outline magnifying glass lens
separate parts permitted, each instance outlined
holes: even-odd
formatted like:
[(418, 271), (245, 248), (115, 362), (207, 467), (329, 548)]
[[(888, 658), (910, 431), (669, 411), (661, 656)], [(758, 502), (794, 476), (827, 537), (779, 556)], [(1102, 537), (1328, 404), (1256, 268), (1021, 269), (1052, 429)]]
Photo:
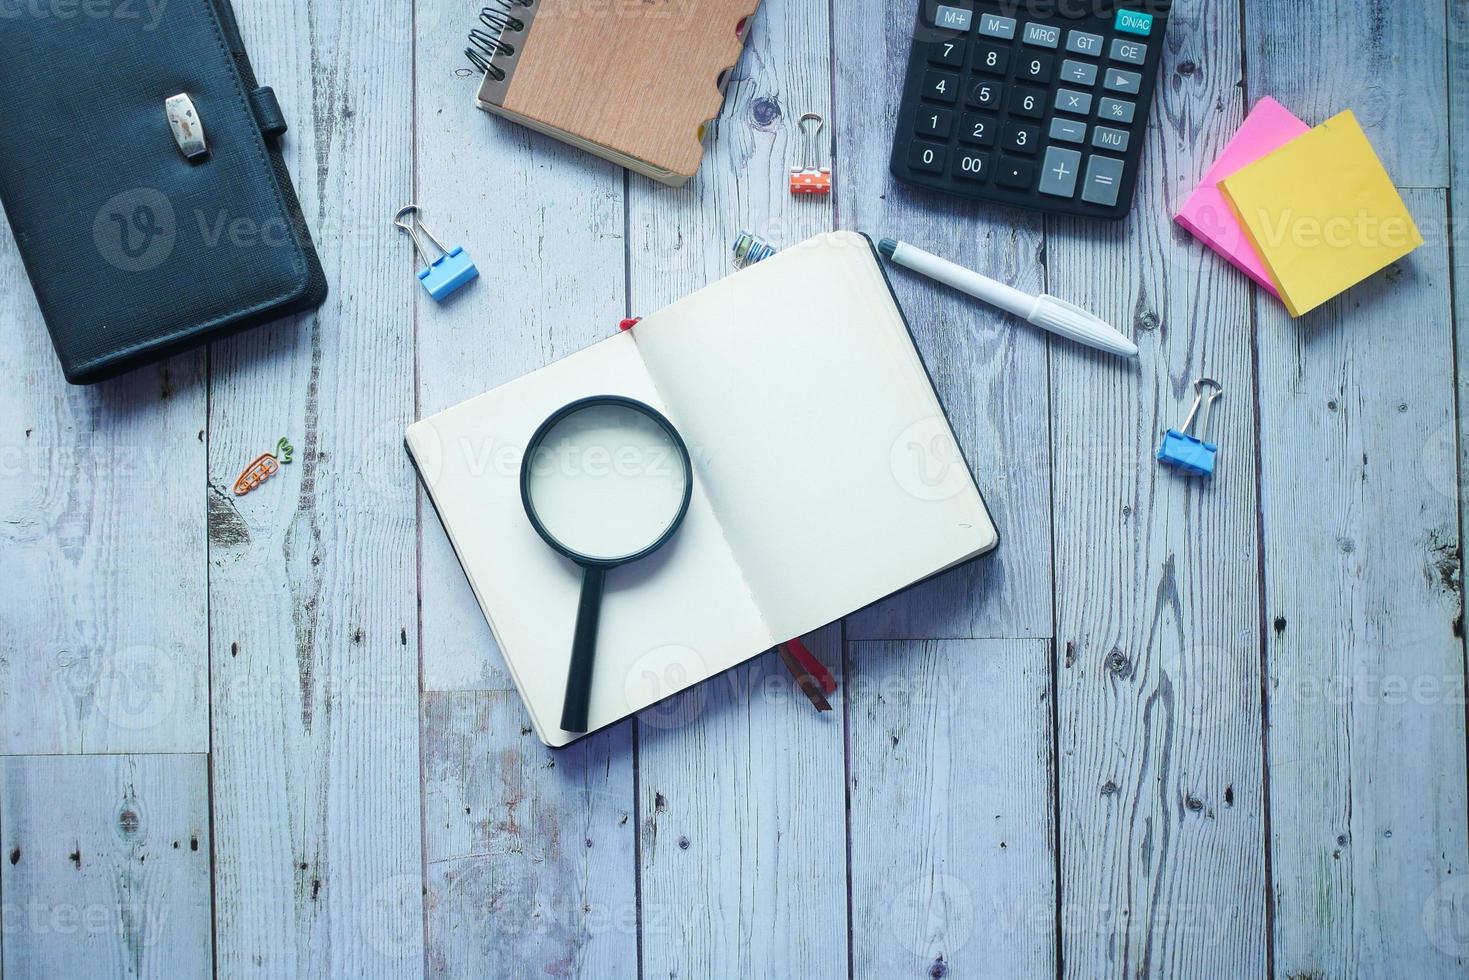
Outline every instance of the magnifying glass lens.
[(521, 488), (526, 511), (535, 529), (550, 546), (584, 568), (561, 724), (562, 730), (579, 733), (587, 731), (596, 641), (602, 596), (608, 570), (650, 556), (672, 537), (687, 512), (692, 493), (692, 465), (686, 447), (670, 423), (652, 407), (620, 396), (598, 396), (571, 404), (549, 418), (533, 436), (522, 465)]
[(562, 418), (547, 432), (529, 460), (528, 501), (546, 532), (567, 552), (598, 561), (611, 562), (637, 554), (657, 543), (680, 517), (687, 490), (688, 475), (679, 450), (668, 431), (650, 416), (622, 404), (592, 404)]

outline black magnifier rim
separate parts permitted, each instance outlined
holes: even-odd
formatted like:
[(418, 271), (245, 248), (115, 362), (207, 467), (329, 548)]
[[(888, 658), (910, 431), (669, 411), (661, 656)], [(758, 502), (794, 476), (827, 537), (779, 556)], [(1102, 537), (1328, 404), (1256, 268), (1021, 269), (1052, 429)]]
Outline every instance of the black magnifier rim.
[[(693, 485), (691, 457), (682, 436), (667, 418), (651, 406), (631, 398), (617, 395), (600, 395), (583, 398), (568, 404), (554, 413), (539, 426), (529, 441), (522, 463), (520, 478), (520, 489), (523, 507), (535, 531), (551, 548), (581, 566), (608, 569), (632, 563), (647, 557), (667, 543), (684, 521), (691, 502)], [(583, 554), (564, 545), (543, 525), (532, 502), (529, 485), (533, 461), (546, 438), (555, 427), (569, 416), (594, 407), (621, 407), (635, 411), (654, 421), (670, 438), (683, 465), (685, 480), (685, 491), (678, 512), (664, 532), (648, 547), (631, 555), (608, 559)]]

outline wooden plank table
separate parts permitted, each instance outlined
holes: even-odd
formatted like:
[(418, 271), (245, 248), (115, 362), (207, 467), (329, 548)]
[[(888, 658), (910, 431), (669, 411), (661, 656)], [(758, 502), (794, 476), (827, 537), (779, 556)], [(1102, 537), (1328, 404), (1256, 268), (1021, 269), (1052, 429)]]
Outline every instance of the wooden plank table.
[[(910, 191), (886, 172), (912, 0), (764, 0), (695, 182), (673, 191), (477, 111), (461, 48), (475, 8), (442, 0), (236, 1), (257, 72), (287, 107), (287, 156), (333, 288), (324, 308), (87, 390), (62, 382), (11, 237), (0, 234), (0, 548), (10, 579), (0, 596), (0, 977), (669, 977), (1463, 977), (1469, 969), (1469, 817), (1461, 544), (1469, 263), (1458, 191), (1469, 184), (1469, 0), (1406, 4), (1383, 0), (1182, 0), (1175, 4), (1135, 214), (1116, 227), (1041, 217)], [(1005, 541), (999, 553), (830, 626), (809, 641), (842, 678), (835, 712), (818, 716), (768, 656), (558, 753), (540, 746), (440, 527), (417, 489), (400, 442), (405, 425), (605, 337), (624, 314), (650, 311), (731, 271), (729, 242), (744, 227), (786, 244), (834, 227), (923, 242), (1024, 289), (1064, 295), (1131, 329), (1143, 353), (1134, 367), (1050, 338), (902, 272), (893, 280)], [(1270, 94), (1312, 122), (1353, 106), (1429, 240), (1416, 255), (1296, 322), (1167, 220), (1255, 99)], [(482, 281), (443, 307), (422, 295), (391, 213), (411, 200), (480, 263)], [(1221, 473), (1209, 486), (1177, 479), (1150, 460), (1161, 430), (1181, 420), (1199, 374), (1220, 378)], [(828, 117), (838, 188), (832, 200), (791, 199), (784, 186), (806, 110)], [(289, 470), (246, 499), (228, 492), (238, 468), (285, 433), (298, 448)]]

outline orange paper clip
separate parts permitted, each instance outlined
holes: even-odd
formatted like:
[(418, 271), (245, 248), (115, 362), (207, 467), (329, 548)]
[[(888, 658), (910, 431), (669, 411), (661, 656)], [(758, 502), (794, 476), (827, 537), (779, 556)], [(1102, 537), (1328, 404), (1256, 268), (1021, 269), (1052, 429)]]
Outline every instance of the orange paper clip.
[(276, 452), (263, 454), (250, 463), (240, 475), (234, 484), (233, 493), (241, 496), (248, 493), (259, 486), (271, 476), (278, 472), (282, 464), (288, 464), (292, 461), (294, 448), (284, 436), (277, 442)]

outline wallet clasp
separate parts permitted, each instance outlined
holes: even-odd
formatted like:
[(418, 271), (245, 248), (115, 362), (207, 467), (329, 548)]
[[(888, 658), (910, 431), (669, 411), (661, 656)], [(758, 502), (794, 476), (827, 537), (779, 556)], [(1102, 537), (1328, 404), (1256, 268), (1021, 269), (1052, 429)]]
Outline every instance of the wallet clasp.
[(179, 93), (166, 99), (165, 103), (166, 115), (176, 143), (182, 154), (191, 162), (204, 158), (209, 152), (204, 128), (190, 96), (186, 93)]

